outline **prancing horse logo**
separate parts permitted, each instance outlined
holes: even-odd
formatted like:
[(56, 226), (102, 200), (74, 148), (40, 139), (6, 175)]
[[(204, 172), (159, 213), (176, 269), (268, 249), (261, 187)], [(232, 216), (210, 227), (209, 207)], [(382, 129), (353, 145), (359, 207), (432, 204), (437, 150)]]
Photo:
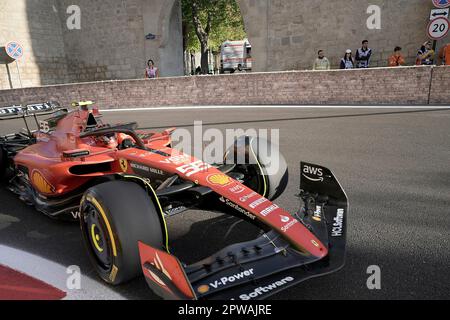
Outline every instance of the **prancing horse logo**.
[(123, 172), (126, 173), (128, 169), (128, 164), (127, 160), (122, 158), (122, 159), (119, 160), (120, 166)]

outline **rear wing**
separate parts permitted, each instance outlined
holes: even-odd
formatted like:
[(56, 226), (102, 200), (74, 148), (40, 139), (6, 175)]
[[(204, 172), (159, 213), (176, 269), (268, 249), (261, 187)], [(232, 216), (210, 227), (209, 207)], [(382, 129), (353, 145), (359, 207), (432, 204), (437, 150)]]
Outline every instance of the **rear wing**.
[(58, 111), (63, 109), (59, 103), (52, 101), (48, 101), (48, 102), (29, 104), (25, 106), (19, 105), (14, 105), (0, 108), (0, 120), (4, 120), (21, 119), (28, 117), (40, 115), (45, 115), (52, 114)]

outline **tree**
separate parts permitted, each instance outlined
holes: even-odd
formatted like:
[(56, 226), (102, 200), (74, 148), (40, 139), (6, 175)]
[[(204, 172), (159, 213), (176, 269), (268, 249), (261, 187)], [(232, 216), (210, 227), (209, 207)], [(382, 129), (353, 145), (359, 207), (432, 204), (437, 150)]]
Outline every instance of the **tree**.
[(243, 40), (246, 36), (242, 16), (236, 0), (182, 0), (184, 39), (185, 50), (200, 50), (201, 56), (201, 67), (204, 74), (208, 73), (209, 68), (208, 59), (208, 54), (210, 49), (219, 49), (222, 43), (227, 40)]

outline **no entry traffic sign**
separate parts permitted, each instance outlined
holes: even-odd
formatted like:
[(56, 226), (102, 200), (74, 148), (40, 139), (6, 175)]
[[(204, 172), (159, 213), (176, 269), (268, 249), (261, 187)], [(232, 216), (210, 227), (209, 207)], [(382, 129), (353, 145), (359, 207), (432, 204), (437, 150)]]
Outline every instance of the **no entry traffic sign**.
[(435, 40), (439, 40), (443, 38), (447, 35), (449, 31), (450, 23), (448, 19), (444, 18), (438, 18), (431, 21), (428, 26), (428, 34), (430, 38)]
[(433, 3), (435, 7), (440, 8), (445, 8), (450, 7), (450, 0), (432, 0)]
[(20, 59), (23, 55), (23, 49), (22, 45), (15, 41), (11, 41), (6, 44), (5, 49), (8, 56), (13, 59), (16, 60)]

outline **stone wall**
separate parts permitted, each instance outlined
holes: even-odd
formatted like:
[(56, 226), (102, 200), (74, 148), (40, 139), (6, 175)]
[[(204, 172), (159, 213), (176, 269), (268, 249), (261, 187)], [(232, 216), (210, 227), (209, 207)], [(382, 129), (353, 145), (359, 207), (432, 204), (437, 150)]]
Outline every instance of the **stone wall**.
[(20, 42), (24, 48), (24, 55), (18, 63), (20, 73), (20, 77), (15, 63), (10, 64), (6, 64), (5, 61), (0, 61), (0, 88), (4, 89), (20, 87), (20, 78), (23, 86), (36, 86), (44, 84), (50, 84), (65, 83), (69, 81), (66, 57), (64, 46), (62, 30), (57, 8), (57, 0), (0, 0), (0, 47), (2, 47), (8, 42), (14, 40)]
[(73, 101), (94, 100), (101, 109), (120, 108), (133, 108), (159, 106), (202, 105), (311, 105), (331, 104), (358, 105), (364, 104), (379, 105), (427, 105), (429, 101), (433, 104), (450, 105), (450, 67), (407, 67), (403, 68), (377, 68), (366, 70), (339, 70), (314, 72), (310, 71), (299, 71), (275, 73), (256, 73), (229, 75), (165, 78), (154, 80), (129, 80), (86, 83), (7, 90), (0, 91), (0, 106), (20, 103), (24, 104), (28, 103), (51, 100), (59, 101), (64, 105), (68, 105)]
[(440, 104), (444, 103), (450, 106), (450, 67), (441, 67), (437, 68), (434, 68), (432, 74), (432, 82), (430, 94), (430, 104)]
[[(183, 75), (183, 56), (181, 14), (179, 0), (0, 0), (0, 47), (10, 40), (17, 40), (25, 45), (25, 54), (18, 64), (24, 87), (63, 83), (105, 80), (143, 78), (146, 61), (152, 58), (160, 68), (161, 76)], [(254, 71), (281, 71), (310, 69), (319, 49), (324, 49), (335, 68), (348, 47), (354, 50), (360, 46), (363, 39), (368, 39), (374, 51), (372, 66), (384, 66), (394, 47), (398, 45), (403, 47), (409, 64), (413, 64), (418, 47), (427, 39), (426, 28), (432, 3), (428, 0), (341, 0), (327, 1), (305, 0), (238, 0), (248, 34), (253, 47)], [(15, 64), (6, 65), (0, 60), (0, 89), (16, 88), (20, 86)], [(381, 9), (381, 30), (367, 30), (366, 21), (369, 16), (366, 11), (369, 5), (379, 5)], [(81, 30), (69, 30), (66, 26), (66, 21), (69, 16), (66, 11), (69, 5), (78, 5), (81, 10)], [(144, 39), (150, 33), (156, 37), (152, 40)], [(438, 46), (450, 40), (450, 36), (439, 42)]]
[[(8, 0), (0, 0), (0, 48), (9, 41), (15, 40), (24, 45), (25, 55), (18, 63), (23, 87), (43, 85), (116, 79), (128, 79), (143, 78), (147, 59), (153, 59), (160, 68), (162, 76), (183, 75), (183, 53), (181, 23), (181, 8), (177, 0)], [(15, 64), (8, 64), (0, 60), (0, 89), (19, 88), (20, 84)], [(66, 9), (72, 5), (78, 5), (81, 11), (81, 29), (68, 30), (67, 25), (68, 14)], [(156, 36), (154, 40), (146, 40), (145, 36), (150, 33)]]
[[(238, 0), (242, 9), (249, 39), (252, 43), (255, 62), (255, 71), (271, 71), (311, 69), (318, 50), (323, 49), (330, 60), (334, 69), (338, 68), (340, 61), (347, 49), (351, 49), (354, 53), (361, 45), (362, 40), (368, 39), (373, 52), (372, 66), (377, 67), (387, 66), (387, 59), (392, 53), (395, 46), (401, 46), (409, 64), (413, 66), (418, 49), (427, 38), (426, 28), (429, 21), (430, 10), (433, 6), (431, 1), (423, 0), (341, 0), (327, 1), (305, 0)], [(378, 5), (381, 9), (381, 30), (369, 30), (366, 23), (369, 16), (367, 12), (369, 5)], [(450, 33), (446, 39), (438, 42), (438, 47), (450, 40)]]
[(67, 18), (66, 9), (69, 5), (76, 4), (81, 8), (81, 30), (70, 30), (64, 26), (63, 31), (65, 48), (67, 55), (67, 61), (69, 68), (69, 75), (73, 82), (96, 81), (110, 79), (118, 79), (137, 78), (139, 72), (143, 75), (142, 69), (145, 68), (144, 55), (144, 32), (143, 27), (142, 0), (130, 0), (126, 1), (114, 0), (105, 0), (101, 1), (83, 0), (74, 1), (70, 0), (59, 0), (59, 9), (61, 21), (65, 24)]

